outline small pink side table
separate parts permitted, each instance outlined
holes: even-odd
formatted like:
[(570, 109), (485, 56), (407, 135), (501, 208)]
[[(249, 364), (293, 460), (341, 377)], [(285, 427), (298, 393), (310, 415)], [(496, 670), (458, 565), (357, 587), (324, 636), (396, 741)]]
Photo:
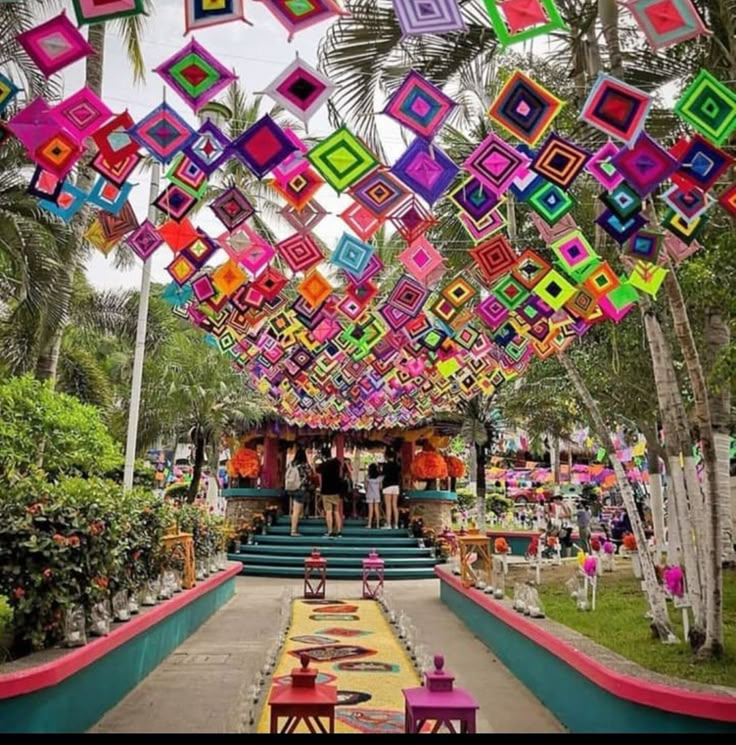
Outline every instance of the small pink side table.
[[(476, 713), (479, 707), (473, 696), (464, 689), (455, 689), (453, 683), (455, 678), (443, 670), (444, 660), (440, 654), (434, 657), (435, 670), (425, 674), (426, 687), (403, 689), (405, 700), (405, 733), (420, 733), (426, 722), (433, 721), (434, 725), (430, 734), (436, 734), (443, 725), (453, 734), (476, 734)], [(452, 722), (459, 722), (459, 733)]]

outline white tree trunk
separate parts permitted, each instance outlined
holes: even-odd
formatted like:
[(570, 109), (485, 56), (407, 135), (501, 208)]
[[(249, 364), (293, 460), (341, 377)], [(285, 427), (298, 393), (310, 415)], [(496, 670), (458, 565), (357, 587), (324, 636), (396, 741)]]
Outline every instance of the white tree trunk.
[(736, 558), (734, 550), (734, 516), (732, 502), (730, 467), (730, 434), (721, 432), (715, 432), (714, 436), (717, 464), (717, 474), (718, 504), (720, 512), (722, 544), (721, 549), (723, 562), (732, 563)]
[(642, 522), (637, 508), (633, 491), (629, 483), (623, 466), (617, 456), (609, 432), (599, 408), (575, 366), (564, 353), (559, 353), (558, 358), (571, 380), (577, 392), (589, 413), (597, 434), (606, 450), (615, 474), (620, 492), (632, 526), (632, 531), (637, 543), (643, 578), (643, 583), (652, 618), (652, 625), (661, 640), (670, 642), (675, 640), (670, 624), (664, 593), (658, 582), (652, 557), (647, 548), (647, 543)]
[(659, 472), (655, 473), (649, 473), (649, 482), (650, 500), (656, 548), (656, 553), (658, 561), (661, 559), (663, 553), (666, 549), (664, 511), (664, 503), (663, 494), (662, 477)]

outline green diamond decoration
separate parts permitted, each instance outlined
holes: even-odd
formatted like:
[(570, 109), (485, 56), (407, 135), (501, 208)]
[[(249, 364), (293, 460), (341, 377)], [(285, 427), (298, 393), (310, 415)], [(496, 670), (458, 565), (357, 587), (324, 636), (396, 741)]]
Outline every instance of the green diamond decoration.
[(510, 274), (504, 277), (493, 287), (491, 291), (494, 296), (505, 307), (510, 310), (514, 310), (526, 300), (529, 294), (527, 289), (515, 278)]
[(378, 165), (378, 161), (372, 152), (354, 135), (344, 125), (313, 148), (307, 154), (307, 158), (324, 179), (339, 193), (343, 191), (359, 180)]
[(566, 192), (554, 184), (546, 181), (532, 193), (528, 199), (528, 203), (550, 226), (559, 221), (562, 217), (571, 211), (575, 203), (572, 197)]
[(307, 0), (288, 0), (285, 4), (295, 16), (302, 16), (307, 14), (313, 10), (314, 6)]
[(189, 54), (170, 68), (169, 72), (187, 92), (191, 97), (197, 97), (207, 90), (219, 80), (219, 73), (196, 54)]
[(545, 35), (555, 30), (568, 30), (553, 0), (507, 0), (503, 3), (496, 0), (484, 0), (488, 16), (496, 34), (500, 44), (504, 47), (530, 39), (540, 35)]
[(570, 283), (559, 273), (553, 269), (547, 273), (537, 285), (533, 288), (533, 292), (537, 295), (554, 310), (558, 310), (574, 295), (576, 290), (575, 286)]
[(736, 127), (736, 94), (703, 68), (698, 74), (695, 79), (685, 91), (674, 107), (674, 111), (686, 122), (718, 146), (724, 144)]

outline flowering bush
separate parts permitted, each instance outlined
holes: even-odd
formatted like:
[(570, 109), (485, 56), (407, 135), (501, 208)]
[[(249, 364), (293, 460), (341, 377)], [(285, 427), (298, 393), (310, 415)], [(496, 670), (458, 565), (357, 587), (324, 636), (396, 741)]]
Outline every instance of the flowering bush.
[(444, 459), (447, 467), (447, 473), (450, 478), (462, 478), (465, 473), (465, 465), (461, 459), (455, 456), (450, 455), (446, 455)]
[(231, 478), (239, 477), (251, 479), (257, 478), (260, 472), (260, 461), (256, 451), (250, 448), (240, 447), (228, 463), (228, 473)]
[(631, 533), (626, 533), (623, 537), (623, 547), (628, 551), (637, 551), (637, 545), (635, 536)]

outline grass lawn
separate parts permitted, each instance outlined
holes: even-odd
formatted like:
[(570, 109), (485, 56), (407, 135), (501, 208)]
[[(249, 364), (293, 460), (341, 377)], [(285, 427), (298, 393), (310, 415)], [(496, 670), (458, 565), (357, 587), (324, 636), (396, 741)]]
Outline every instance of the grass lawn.
[[(628, 561), (613, 574), (606, 573), (599, 580), (595, 612), (578, 611), (565, 585), (566, 580), (574, 574), (576, 567), (572, 565), (546, 568), (543, 573), (540, 594), (548, 617), (571, 628), (644, 667), (668, 676), (706, 683), (736, 687), (736, 570), (724, 570), (724, 637), (726, 653), (721, 660), (706, 663), (695, 662), (688, 644), (667, 645), (652, 639), (648, 623), (644, 616), (648, 608), (639, 580), (634, 578)], [(683, 638), (681, 611), (668, 604), (674, 629), (679, 638)]]

